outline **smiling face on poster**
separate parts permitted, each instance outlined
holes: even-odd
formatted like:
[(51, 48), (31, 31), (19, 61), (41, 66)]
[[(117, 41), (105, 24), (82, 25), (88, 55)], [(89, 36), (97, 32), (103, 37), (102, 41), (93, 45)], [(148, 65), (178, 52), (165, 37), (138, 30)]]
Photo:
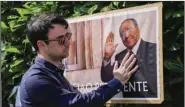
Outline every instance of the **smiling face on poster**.
[(113, 79), (113, 67), (116, 60), (119, 66), (125, 55), (128, 51), (134, 53), (137, 60), (138, 70), (133, 74), (128, 82), (123, 86), (123, 90), (111, 99), (110, 103), (161, 103), (163, 100), (163, 91), (162, 50), (162, 27), (161, 23), (162, 17), (162, 4), (158, 3), (156, 4), (143, 6), (120, 10), (112, 11), (96, 15), (86, 16), (81, 17), (72, 19), (68, 19), (70, 26), (72, 34), (70, 44), (69, 55), (67, 59), (67, 69), (66, 76), (70, 82), (82, 92), (89, 92), (99, 87), (104, 84)]

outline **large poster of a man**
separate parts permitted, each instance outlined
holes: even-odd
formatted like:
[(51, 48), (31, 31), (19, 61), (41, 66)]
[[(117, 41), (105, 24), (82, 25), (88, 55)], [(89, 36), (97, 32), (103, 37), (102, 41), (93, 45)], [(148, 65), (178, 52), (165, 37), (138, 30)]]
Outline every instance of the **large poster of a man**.
[[(115, 56), (115, 60), (118, 61), (119, 66), (126, 53), (129, 51), (132, 53), (134, 53), (137, 60), (137, 65), (139, 65), (139, 67), (137, 71), (131, 78), (127, 84), (125, 84), (123, 92), (123, 97), (128, 98), (147, 98), (145, 97), (152, 98), (156, 98), (157, 96), (157, 74), (156, 69), (157, 71), (156, 65), (157, 67), (156, 58), (156, 43), (152, 43), (144, 40), (141, 37), (140, 33), (140, 29), (136, 19), (132, 18), (127, 18), (120, 24), (119, 33), (120, 38), (122, 42), (126, 48)], [(107, 38), (105, 46), (104, 57), (102, 64), (101, 71), (101, 78), (103, 82), (107, 82), (110, 81), (113, 77), (113, 72), (112, 74), (113, 69), (113, 65), (111, 65), (111, 61), (110, 60), (116, 49), (117, 45), (114, 45), (114, 43), (112, 39), (114, 38), (114, 33), (110, 32)]]
[(137, 71), (133, 74), (128, 82), (124, 85), (123, 90), (112, 98), (109, 103), (161, 103), (163, 100), (163, 84), (162, 61), (162, 27), (161, 22), (162, 16), (162, 6), (160, 2), (156, 4), (136, 7), (128, 9), (118, 10), (95, 15), (86, 16), (72, 19), (69, 19), (72, 36), (70, 48), (69, 52), (69, 56), (67, 59), (68, 64), (67, 69), (66, 76), (70, 81), (76, 87), (83, 92), (93, 91), (92, 90), (113, 79), (113, 68), (115, 61), (118, 61), (118, 65), (119, 65), (127, 52), (134, 53), (137, 60), (136, 63), (139, 67)]

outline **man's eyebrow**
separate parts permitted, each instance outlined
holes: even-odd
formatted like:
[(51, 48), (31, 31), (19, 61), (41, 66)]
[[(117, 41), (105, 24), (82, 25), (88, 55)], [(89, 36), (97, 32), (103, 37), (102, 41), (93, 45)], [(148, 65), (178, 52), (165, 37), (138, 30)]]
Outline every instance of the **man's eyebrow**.
[(61, 38), (65, 36), (66, 35), (61, 35), (57, 37), (55, 38)]
[[(61, 35), (55, 38), (60, 38), (65, 36), (65, 34), (64, 34), (62, 35)], [(71, 32), (67, 32), (66, 34), (73, 34)]]

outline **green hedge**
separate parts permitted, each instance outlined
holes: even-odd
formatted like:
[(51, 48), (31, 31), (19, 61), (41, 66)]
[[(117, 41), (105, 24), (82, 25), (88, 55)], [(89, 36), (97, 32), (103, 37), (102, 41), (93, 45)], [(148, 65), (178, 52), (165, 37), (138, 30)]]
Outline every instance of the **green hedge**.
[[(33, 62), (34, 58), (36, 54), (32, 52), (31, 46), (28, 41), (26, 37), (26, 23), (29, 18), (34, 15), (39, 13), (46, 12), (60, 13), (66, 18), (75, 17), (107, 11), (126, 8), (136, 6), (153, 3), (155, 2), (143, 2), (115, 1), (104, 1), (100, 2), (96, 1), (73, 1), (43, 2), (11, 1), (1, 1), (1, 55), (1, 63), (2, 85), (3, 89), (2, 93), (3, 97), (3, 107), (8, 107), (8, 104), (15, 104), (15, 95), (17, 91), (16, 85), (18, 85), (22, 76)], [(119, 107), (128, 106), (143, 107), (151, 107), (155, 106), (160, 107), (183, 107), (184, 91), (183, 87), (184, 83), (184, 22), (184, 2), (171, 2), (163, 2), (163, 44), (164, 78), (164, 92), (165, 99), (163, 103), (159, 105), (123, 105), (117, 104), (112, 106)]]

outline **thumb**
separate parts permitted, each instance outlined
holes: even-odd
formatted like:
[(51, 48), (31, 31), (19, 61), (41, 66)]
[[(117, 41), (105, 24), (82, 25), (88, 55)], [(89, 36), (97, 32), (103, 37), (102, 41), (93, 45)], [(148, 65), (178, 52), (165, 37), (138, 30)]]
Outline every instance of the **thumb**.
[(116, 49), (118, 45), (118, 44), (115, 44), (113, 50), (114, 53)]
[(114, 67), (113, 71), (115, 72), (118, 68), (118, 61), (115, 61)]
[(114, 48), (116, 49), (118, 45), (119, 44), (115, 44)]

